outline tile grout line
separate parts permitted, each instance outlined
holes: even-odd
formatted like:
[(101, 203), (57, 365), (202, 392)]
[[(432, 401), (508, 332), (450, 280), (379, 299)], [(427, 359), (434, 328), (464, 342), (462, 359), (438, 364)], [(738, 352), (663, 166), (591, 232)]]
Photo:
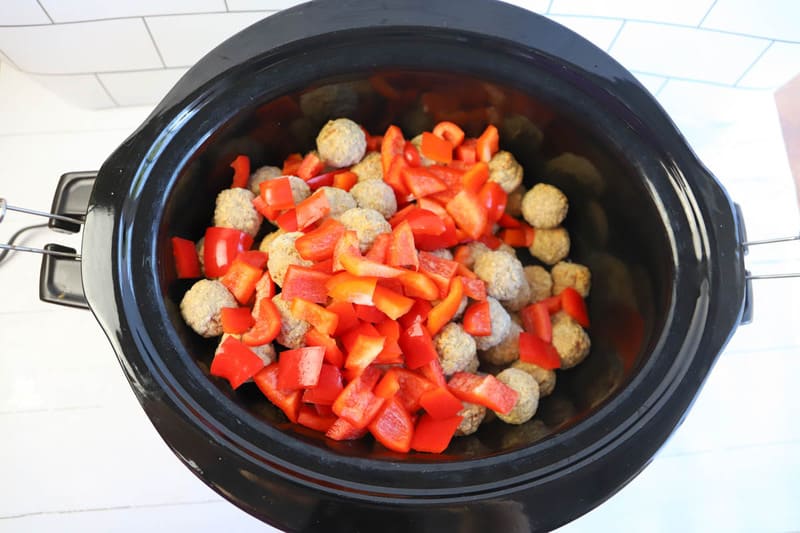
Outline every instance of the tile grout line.
[(734, 452), (763, 447), (771, 447), (791, 445), (800, 443), (800, 439), (789, 439), (789, 440), (758, 443), (753, 443), (723, 447), (716, 447), (697, 450), (679, 451), (659, 456), (666, 459), (689, 457), (711, 453), (730, 452)]
[(734, 86), (738, 87), (743, 78), (747, 75), (752, 68), (757, 64), (770, 48), (771, 48), (775, 41), (771, 41), (762, 51), (744, 71), (734, 84)]
[(55, 23), (54, 19), (52, 17), (46, 9), (45, 9), (40, 0), (35, 0), (38, 5), (42, 10), (50, 21), (52, 23), (50, 24)]
[(241, 13), (246, 14), (250, 13), (270, 15), (275, 13), (280, 10), (270, 9), (251, 9), (249, 10), (225, 11), (191, 12), (193, 13), (164, 13), (145, 15), (133, 15), (90, 19), (82, 20), (59, 22), (55, 22), (51, 24), (28, 24), (6, 25), (0, 25), (0, 29), (61, 26), (77, 24), (123, 20), (128, 20), (144, 18), (181, 17), (189, 17), (207, 15), (216, 15), (237, 14)]
[(28, 415), (30, 414), (49, 413), (71, 411), (79, 411), (96, 409), (100, 409), (104, 407), (103, 405), (80, 405), (76, 406), (70, 406), (50, 408), (28, 409), (18, 410), (0, 411), (0, 416)]
[(120, 107), (119, 103), (118, 102), (114, 97), (107, 87), (103, 82), (100, 77), (98, 73), (95, 73), (94, 76), (97, 81), (105, 92), (112, 102), (116, 107)]
[(155, 72), (171, 70), (188, 69), (193, 65), (182, 65), (184, 66), (163, 67), (159, 67), (135, 69), (131, 69), (113, 70), (97, 72), (93, 71), (87, 71), (63, 73), (48, 73), (25, 71), (20, 69), (16, 69), (25, 74), (46, 77), (60, 77), (81, 75), (106, 74), (134, 73), (145, 72)]
[(222, 499), (210, 499), (208, 500), (202, 500), (182, 502), (170, 502), (135, 505), (126, 505), (91, 508), (43, 511), (36, 511), (17, 514), (0, 516), (0, 520), (9, 520), (46, 515), (58, 515), (82, 513), (140, 509), (149, 508), (176, 507), (176, 506), (199, 505), (225, 503)]
[(715, 6), (718, 0), (714, 0), (704, 15), (698, 23), (696, 27), (700, 28)]
[(227, 12), (230, 12), (230, 8), (228, 4), (228, 0), (224, 0), (224, 2), (225, 8)]
[(666, 77), (653, 95), (657, 98), (666, 86), (670, 80), (671, 79), (670, 77)]
[(143, 23), (153, 45), (161, 62), (163, 67), (166, 68), (167, 66), (159, 47), (154, 37), (145, 17), (140, 17)]
[(627, 20), (623, 19), (621, 24), (613, 38), (606, 49), (606, 52), (610, 54), (612, 49), (617, 41), (626, 24)]
[[(551, 14), (551, 10), (554, 2), (554, 0), (549, 0), (548, 6), (545, 12), (545, 14)], [(226, 1), (227, 3), (227, 0)]]

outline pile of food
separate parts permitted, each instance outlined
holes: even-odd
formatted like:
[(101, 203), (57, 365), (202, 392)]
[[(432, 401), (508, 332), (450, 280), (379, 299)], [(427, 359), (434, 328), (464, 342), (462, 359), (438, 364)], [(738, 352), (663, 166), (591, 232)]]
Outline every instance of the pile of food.
[[(209, 373), (227, 379), (234, 389), (251, 380), (292, 422), (317, 430), (334, 440), (358, 439), (369, 433), (388, 450), (441, 453), (454, 437), (473, 434), (481, 423), (495, 417), (508, 424), (523, 424), (535, 415), (540, 398), (554, 390), (557, 369), (568, 369), (582, 362), (589, 352), (588, 317), (584, 299), (590, 291), (590, 272), (585, 266), (567, 261), (571, 240), (562, 225), (569, 203), (561, 190), (542, 182), (525, 191), (522, 167), (509, 152), (499, 150), (499, 133), (491, 124), (478, 138), (468, 138), (456, 124), (446, 121), (406, 142), (399, 127), (390, 126), (383, 136), (373, 136), (348, 118), (329, 121), (318, 133), (315, 152), (289, 155), (280, 167), (263, 166), (251, 174), (248, 157), (240, 156), (233, 162), (233, 185), (218, 195), (212, 224), (198, 243), (175, 236), (172, 241), (178, 278), (201, 278), (185, 294), (179, 307), (187, 324), (202, 337), (221, 337)], [(522, 265), (514, 248), (526, 248), (543, 265)], [(273, 228), (254, 249), (254, 241), (267, 223)]]

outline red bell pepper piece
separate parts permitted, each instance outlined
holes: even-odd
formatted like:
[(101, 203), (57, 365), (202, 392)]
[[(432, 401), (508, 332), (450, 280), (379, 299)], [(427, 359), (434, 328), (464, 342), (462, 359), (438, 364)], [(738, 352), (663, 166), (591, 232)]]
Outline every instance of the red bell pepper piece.
[(500, 227), (512, 229), (515, 228), (519, 228), (523, 226), (523, 223), (517, 219), (513, 217), (507, 213), (503, 213), (503, 214), (497, 222)]
[(279, 333), (281, 328), (281, 316), (279, 310), (270, 298), (262, 298), (256, 305), (253, 312), (255, 323), (253, 327), (247, 332), (243, 334), (242, 341), (246, 344), (252, 346), (259, 346), (273, 341)]
[(447, 228), (441, 217), (432, 211), (425, 209), (417, 208), (409, 211), (405, 220), (409, 225), (414, 236), (421, 235), (425, 235), (438, 236), (445, 232)]
[(275, 222), (280, 228), (286, 232), (291, 232), (298, 231), (299, 227), (298, 224), (297, 211), (296, 207), (283, 212), (275, 218)]
[(380, 150), (383, 139), (383, 135), (372, 135), (368, 132), (362, 127), (365, 134), (367, 145), (367, 152), (372, 152)]
[(297, 171), (299, 167), (303, 160), (303, 156), (299, 153), (291, 153), (284, 161), (282, 167), (282, 171), (283, 175), (297, 175)]
[(264, 363), (256, 354), (240, 341), (234, 337), (228, 337), (221, 345), (215, 355), (210, 368), (210, 374), (227, 379), (234, 390), (243, 383), (252, 377), (264, 367)]
[(335, 171), (331, 171), (314, 176), (305, 181), (312, 191), (316, 191), (318, 189), (322, 187), (329, 186), (333, 186), (336, 172)]
[(310, 152), (304, 157), (297, 170), (297, 176), (306, 181), (315, 176), (321, 173), (325, 167), (324, 163), (315, 152)]
[(324, 355), (325, 361), (338, 368), (343, 366), (345, 358), (335, 339), (330, 336), (325, 334), (314, 328), (310, 328), (306, 333), (304, 338), (306, 346), (319, 346), (324, 348)]
[(406, 161), (409, 165), (413, 167), (417, 167), (421, 166), (421, 158), (419, 152), (416, 147), (410, 141), (406, 141), (403, 152), (403, 156)]
[(437, 453), (441, 453), (445, 451), (462, 420), (462, 416), (457, 416), (441, 419), (435, 419), (427, 414), (423, 414), (418, 420), (414, 430), (414, 434), (410, 445), (412, 449), (422, 452)]
[(409, 413), (415, 413), (420, 409), (422, 396), (427, 392), (436, 388), (435, 384), (416, 372), (413, 372), (404, 368), (392, 368), (386, 374), (392, 373), (396, 376), (399, 386), (395, 396)]
[(395, 396), (398, 392), (400, 388), (400, 384), (397, 372), (393, 369), (389, 369), (384, 375), (376, 386), (373, 392), (379, 397), (387, 400)]
[(481, 161), (475, 164), (462, 175), (463, 188), (472, 192), (478, 193), (489, 178), (489, 168), (486, 162)]
[(384, 135), (381, 147), (381, 153), (382, 169), (385, 177), (389, 173), (389, 169), (396, 156), (402, 155), (405, 147), (405, 141), (401, 130), (396, 126), (390, 125)]
[(337, 418), (335, 415), (322, 416), (313, 407), (302, 405), (299, 411), (297, 423), (301, 425), (324, 433), (328, 431), (332, 425), (336, 422)]
[(244, 155), (239, 155), (231, 162), (230, 166), (234, 171), (232, 183), (232, 188), (246, 188), (249, 176), (250, 176), (250, 160), (248, 156)]
[(525, 331), (536, 335), (546, 343), (552, 342), (552, 326), (549, 312), (546, 306), (541, 303), (534, 303), (522, 309), (521, 313), (521, 317)]
[(399, 339), (399, 344), (404, 353), (405, 359), (406, 367), (413, 370), (422, 366), (439, 356), (436, 351), (430, 334), (426, 327), (421, 323), (415, 322), (402, 332)]
[(306, 228), (315, 222), (327, 216), (330, 212), (330, 205), (324, 191), (319, 190), (298, 204), (296, 208), (297, 227), (302, 230)]
[(401, 171), (403, 181), (406, 187), (415, 198), (419, 198), (447, 190), (447, 185), (439, 179), (425, 167), (413, 167), (409, 166)]
[(443, 371), (441, 364), (438, 358), (432, 360), (428, 363), (418, 368), (417, 371), (418, 372), (429, 381), (435, 385), (441, 387), (445, 387), (447, 383)]
[(391, 364), (403, 362), (402, 351), (399, 346), (400, 326), (396, 320), (385, 320), (374, 325), (380, 335), (385, 337), (384, 348), (375, 359), (375, 363), (380, 364)]
[(376, 308), (383, 312), (387, 316), (391, 319), (395, 320), (409, 312), (415, 301), (411, 298), (406, 297), (392, 290), (377, 285), (373, 295), (373, 299)]
[(422, 132), (421, 149), (422, 154), (429, 159), (445, 164), (449, 164), (452, 160), (453, 145), (447, 140), (432, 133), (426, 132)]
[(279, 388), (286, 390), (303, 389), (317, 386), (324, 358), (324, 348), (317, 346), (307, 346), (300, 348), (281, 352), (278, 361), (279, 366), (278, 383)]
[(434, 335), (440, 331), (454, 317), (463, 298), (463, 285), (459, 276), (452, 280), (448, 294), (443, 300), (432, 308), (428, 316), (427, 324), (430, 334)]
[(403, 178), (403, 171), (410, 166), (402, 155), (394, 156), (388, 171), (384, 173), (384, 182), (391, 186), (395, 193), (399, 206), (403, 205), (409, 201), (409, 192), (407, 187)]
[(333, 410), (340, 418), (344, 418), (357, 429), (365, 428), (377, 414), (384, 402), (382, 398), (377, 397), (372, 391), (381, 376), (381, 371), (374, 367), (367, 367), (360, 375), (351, 381), (333, 403)]
[(478, 195), (472, 192), (466, 190), (462, 190), (445, 206), (447, 211), (452, 217), (457, 225), (470, 237), (477, 240), (483, 233), (487, 225), (488, 217), (488, 213), (485, 206), (481, 201)]
[(457, 125), (452, 122), (446, 121), (442, 121), (435, 125), (433, 129), (433, 135), (446, 140), (454, 147), (458, 147), (464, 141), (465, 135), (464, 131)]
[(566, 287), (561, 293), (561, 305), (563, 310), (584, 328), (588, 328), (590, 324), (587, 308), (584, 300), (578, 292), (573, 287)]
[(487, 296), (485, 281), (475, 278), (461, 277), (461, 278), (464, 288), (464, 294), (470, 298), (480, 301), (485, 300)]
[(252, 265), (240, 254), (232, 263), (224, 275), (220, 278), (220, 282), (228, 288), (228, 289), (240, 303), (245, 304), (249, 302), (255, 291), (256, 285), (263, 275), (262, 269)]
[(471, 252), (468, 246), (464, 245), (460, 245), (453, 251), (454, 261), (455, 261), (463, 265), (467, 264), (471, 256)]
[(372, 277), (359, 277), (346, 272), (342, 272), (333, 276), (327, 283), (328, 295), (335, 300), (348, 302), (365, 305), (373, 305), (373, 296), (378, 278)]
[(356, 341), (359, 335), (375, 337), (380, 337), (381, 335), (373, 324), (366, 322), (360, 322), (357, 326), (348, 331), (340, 337), (341, 342), (345, 350), (349, 352), (355, 348)]
[(320, 371), (318, 380), (316, 385), (307, 389), (302, 396), (303, 402), (331, 406), (342, 391), (344, 387), (340, 370), (335, 366), (329, 364), (323, 363)]
[(335, 414), (333, 413), (331, 405), (326, 405), (315, 403), (311, 405), (320, 416), (335, 416)]
[(465, 139), (463, 143), (455, 149), (455, 158), (468, 164), (474, 164), (477, 160), (476, 147), (477, 143), (476, 139)]
[(560, 357), (557, 351), (553, 345), (543, 340), (536, 334), (525, 332), (521, 332), (519, 338), (519, 355), (521, 361), (535, 364), (545, 369), (555, 369), (560, 368), (561, 364)]
[(487, 336), (491, 335), (492, 329), (489, 302), (484, 299), (467, 307), (464, 313), (463, 320), (463, 327), (466, 332), (474, 336)]
[(556, 313), (561, 310), (562, 306), (561, 295), (546, 298), (540, 301), (548, 310), (551, 315)]
[[(489, 233), (487, 233), (479, 237), (478, 241), (482, 243), (492, 250), (496, 250), (502, 245), (502, 241), (497, 237)], [(487, 225), (487, 230), (489, 229)]]
[(436, 419), (450, 418), (456, 416), (463, 407), (462, 402), (457, 398), (445, 387), (437, 387), (423, 393), (420, 398), (420, 405), (430, 416)]
[(354, 173), (350, 171), (345, 171), (343, 172), (338, 172), (334, 174), (332, 186), (343, 190), (348, 191), (356, 184), (358, 180), (358, 176)]
[(407, 296), (414, 298), (420, 298), (426, 300), (433, 300), (439, 298), (439, 289), (432, 279), (423, 273), (411, 271), (406, 271), (398, 278), (403, 285), (404, 291)]
[(233, 334), (242, 334), (248, 331), (255, 322), (252, 316), (251, 309), (247, 307), (240, 307), (236, 308), (221, 308), (221, 320), (224, 333)]
[(391, 234), (391, 238), (386, 255), (387, 264), (394, 267), (403, 266), (417, 270), (419, 264), (419, 260), (411, 227), (408, 221), (404, 220), (395, 226)]
[(392, 239), (392, 234), (385, 233), (377, 235), (371, 247), (365, 255), (365, 258), (380, 263), (386, 263), (388, 250)]
[(345, 252), (338, 256), (338, 260), (347, 272), (357, 276), (369, 276), (379, 278), (393, 278), (401, 276), (404, 271), (400, 269), (362, 257), (360, 253), (357, 254), (349, 252)]
[(436, 200), (429, 197), (425, 197), (418, 200), (416, 206), (420, 209), (432, 212), (436, 215), (441, 218), (445, 218), (449, 217), (443, 204)]
[(196, 247), (195, 243), (190, 240), (177, 237), (172, 237), (171, 241), (176, 270), (177, 278), (181, 279), (186, 278), (196, 278), (201, 277), (201, 271)]
[(337, 314), (339, 318), (338, 324), (334, 335), (338, 337), (359, 324), (358, 318), (355, 311), (353, 303), (345, 301), (335, 301), (327, 306), (327, 309)]
[(278, 385), (279, 363), (274, 363), (259, 371), (253, 378), (254, 382), (264, 395), (275, 405), (280, 408), (291, 422), (296, 423), (301, 405), (302, 390), (287, 390), (281, 389)]
[(479, 198), (482, 204), (486, 207), (488, 219), (488, 225), (487, 230), (491, 230), (491, 225), (498, 221), (505, 212), (507, 201), (507, 194), (498, 183), (491, 181), (487, 181), (481, 188), (479, 194)]
[(321, 332), (327, 335), (333, 335), (338, 324), (338, 315), (319, 305), (301, 298), (293, 298), (291, 305), (291, 312), (294, 317), (300, 320), (304, 320)]
[(260, 299), (264, 298), (271, 299), (275, 296), (276, 292), (275, 285), (271, 278), (271, 277), (268, 271), (263, 273), (256, 285), (256, 299)]
[(522, 224), (517, 228), (507, 228), (502, 230), (499, 234), (501, 240), (510, 246), (517, 247), (529, 247), (533, 242), (535, 234), (535, 229), (526, 224)]
[(253, 237), (237, 229), (218, 227), (210, 227), (206, 229), (204, 244), (204, 267), (206, 275), (210, 278), (217, 278), (223, 276), (240, 252), (247, 250), (253, 245)]
[(399, 318), (398, 322), (402, 328), (407, 329), (413, 324), (418, 322), (423, 323), (427, 320), (427, 316), (432, 308), (432, 305), (428, 299), (417, 298), (409, 312)]
[(260, 195), (254, 198), (252, 202), (253, 206), (259, 213), (270, 221), (274, 221), (280, 213), (280, 211), (270, 208), (263, 199)]
[(356, 232), (351, 230), (346, 230), (339, 239), (334, 248), (332, 257), (333, 259), (333, 263), (332, 267), (334, 272), (345, 270), (344, 266), (341, 261), (341, 256), (348, 254), (356, 256), (360, 255), (359, 241)]
[(404, 453), (409, 451), (413, 434), (414, 428), (413, 422), (409, 414), (396, 399), (391, 399), (384, 402), (383, 406), (369, 425), (369, 431), (380, 444), (393, 451)]
[(432, 279), (439, 289), (439, 297), (443, 298), (447, 295), (450, 288), (451, 282), (458, 268), (458, 262), (447, 260), (422, 250), (419, 254), (420, 262), (419, 270)]
[(451, 164), (450, 166), (436, 165), (432, 165), (427, 168), (433, 175), (446, 185), (448, 189), (453, 191), (453, 195), (459, 191), (460, 191), (463, 185), (462, 178), (464, 170), (457, 168)]
[(389, 220), (390, 225), (393, 229), (395, 227), (404, 220), (405, 220), (409, 212), (413, 211), (417, 206), (414, 204), (409, 204), (402, 208), (397, 211)]
[(261, 270), (262, 270), (266, 267), (268, 260), (268, 254), (259, 250), (250, 250), (241, 252), (236, 258)]
[(357, 334), (354, 341), (350, 343), (351, 347), (348, 352), (345, 362), (345, 368), (363, 370), (368, 367), (383, 350), (385, 339), (384, 337), (372, 336)]
[(518, 393), (513, 389), (498, 380), (490, 374), (484, 376), (463, 372), (457, 372), (450, 379), (448, 387), (455, 396), (463, 401), (479, 404), (502, 414), (508, 414), (516, 403), (518, 398)]
[(415, 242), (418, 249), (421, 250), (431, 251), (443, 248), (449, 248), (456, 245), (460, 242), (457, 233), (456, 224), (451, 216), (447, 215), (446, 217), (442, 217), (442, 221), (445, 225), (445, 231), (441, 234), (436, 236), (419, 234), (415, 236)]
[(315, 271), (322, 272), (331, 275), (333, 274), (333, 261), (332, 257), (327, 259), (323, 260), (313, 264), (310, 268)]
[[(386, 320), (387, 316), (373, 305), (354, 304), (356, 315), (359, 320), (372, 324), (376, 324)], [(380, 286), (376, 286), (376, 293)], [(374, 294), (373, 299), (374, 301)]]
[(499, 133), (497, 129), (494, 125), (489, 125), (477, 140), (476, 147), (476, 152), (478, 160), (481, 161), (488, 162), (499, 149)]
[(325, 433), (326, 437), (336, 441), (349, 440), (354, 440), (362, 438), (368, 431), (364, 428), (358, 428), (353, 425), (344, 418), (338, 418), (329, 429)]
[(466, 279), (473, 280), (478, 279), (476, 274), (467, 268), (467, 267), (460, 263), (458, 263), (458, 267), (456, 273), (456, 275), (460, 276)]
[(282, 289), (283, 299), (290, 301), (295, 298), (301, 298), (316, 303), (323, 304), (327, 303), (328, 298), (327, 293), (326, 283), (331, 279), (331, 275), (298, 265), (290, 265), (286, 272)]
[(265, 181), (259, 184), (260, 191), (260, 195), (268, 207), (274, 210), (283, 210), (295, 207), (294, 199), (289, 177), (281, 177)]

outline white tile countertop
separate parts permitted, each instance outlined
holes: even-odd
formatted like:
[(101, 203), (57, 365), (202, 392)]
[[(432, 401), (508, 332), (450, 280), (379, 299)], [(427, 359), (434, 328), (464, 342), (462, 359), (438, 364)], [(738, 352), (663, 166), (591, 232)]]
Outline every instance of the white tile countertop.
[[(274, 531), (223, 500), (186, 469), (161, 440), (135, 399), (106, 338), (90, 312), (43, 304), (38, 299), (39, 257), (18, 254), (0, 264), (0, 454), (0, 532), (214, 531)], [(800, 531), (800, 392), (800, 280), (755, 281), (755, 322), (739, 328), (718, 362), (685, 421), (644, 472), (603, 505), (560, 531)], [(593, 16), (594, 2), (579, 0), (525, 2), (599, 41), (637, 72), (677, 123), (698, 154), (742, 206), (750, 239), (797, 234), (800, 218), (771, 90), (791, 67), (800, 72), (797, 25), (769, 14), (789, 4), (775, 0), (758, 3), (768, 15), (756, 16), (731, 0), (670, 2), (671, 8), (630, 0), (607, 1), (598, 26), (576, 18)], [(66, 171), (95, 169), (143, 121), (160, 92), (142, 95), (131, 89), (124, 72), (99, 73), (116, 101), (143, 106), (87, 110), (66, 102), (30, 76), (0, 61), (0, 194), (12, 204), (48, 210), (57, 179)], [(734, 55), (715, 66), (726, 81), (698, 82), (705, 74), (666, 54), (657, 66), (648, 65), (647, 56), (627, 40), (638, 31), (651, 32), (648, 24), (669, 18), (663, 37), (682, 41), (683, 24), (715, 28), (715, 39), (739, 34)], [(56, 22), (82, 20), (81, 7), (99, 3), (12, 0), (22, 6), (11, 14), (0, 14), (0, 25), (43, 24), (39, 3)], [(752, 249), (747, 266), (754, 272), (800, 271), (800, 243)], [(148, 50), (137, 50), (143, 65), (158, 61), (158, 83), (168, 87), (183, 72), (163, 67), (185, 67), (202, 54), (178, 43), (153, 56)], [(274, 9), (279, 2), (227, 0), (228, 10), (245, 9), (243, 26), (258, 18), (246, 11)], [(39, 230), (24, 242), (31, 246), (57, 242), (79, 247), (78, 238)], [(147, 30), (158, 38), (161, 25), (181, 24), (190, 34), (203, 30), (202, 14), (190, 22), (163, 18)], [(16, 229), (38, 221), (12, 212), (0, 226), (0, 243)], [(181, 0), (140, 3), (165, 15), (189, 3)], [(226, 10), (223, 1), (208, 0), (191, 4), (198, 11)], [(136, 16), (119, 29), (137, 40)], [(31, 50), (22, 51), (27, 66), (39, 61)], [(4, 43), (10, 34), (0, 27), (0, 50), (9, 55)], [(760, 53), (762, 74), (747, 68)], [(126, 12), (110, 11), (95, 18), (127, 17)], [(75, 77), (76, 92), (92, 88)], [(88, 68), (103, 68), (100, 54)], [(215, 37), (235, 31), (235, 24)]]

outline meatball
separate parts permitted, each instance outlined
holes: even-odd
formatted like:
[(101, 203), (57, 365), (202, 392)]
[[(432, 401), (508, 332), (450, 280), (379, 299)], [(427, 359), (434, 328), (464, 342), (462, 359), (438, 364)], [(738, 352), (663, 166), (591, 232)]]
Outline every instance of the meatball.
[(486, 336), (479, 336), (475, 337), (476, 347), (480, 350), (486, 350), (501, 343), (508, 335), (511, 327), (511, 319), (508, 313), (503, 307), (495, 298), (488, 296), (489, 308), (492, 330), (490, 335)]
[(262, 166), (249, 176), (247, 187), (250, 190), (256, 195), (260, 195), (260, 184), (263, 182), (283, 175), (282, 169), (274, 166)]
[(310, 328), (309, 322), (295, 318), (291, 311), (291, 303), (284, 300), (281, 294), (277, 294), (273, 300), (281, 316), (281, 329), (276, 339), (279, 344), (291, 349), (295, 349), (304, 346), (305, 342), (305, 336)]
[(509, 193), (507, 197), (506, 212), (511, 216), (518, 217), (522, 215), (522, 200), (527, 191), (527, 189), (522, 185), (520, 185), (510, 193)]
[(553, 280), (549, 272), (541, 266), (535, 265), (524, 266), (523, 270), (531, 291), (531, 302), (537, 302), (547, 298), (552, 295)]
[(290, 232), (279, 235), (269, 244), (267, 252), (269, 256), (267, 265), (271, 278), (278, 286), (282, 286), (285, 275), (289, 265), (312, 266), (313, 262), (302, 258), (296, 248), (295, 241), (304, 234), (301, 232)]
[(559, 226), (567, 215), (568, 203), (566, 196), (557, 188), (549, 184), (539, 183), (526, 193), (523, 198), (521, 207), (523, 216), (530, 225), (537, 229), (551, 229)]
[[(261, 359), (265, 366), (272, 364), (276, 359), (276, 352), (272, 343), (268, 343), (260, 346), (247, 346), (251, 351)], [(242, 335), (235, 335), (226, 333), (221, 336), (220, 342), (215, 353), (219, 352), (221, 346), (229, 337), (233, 337), (241, 341)]]
[(296, 204), (301, 202), (310, 196), (311, 193), (309, 185), (305, 181), (300, 178), (296, 176), (288, 176), (290, 185), (292, 192), (293, 200)]
[(502, 301), (516, 298), (526, 280), (521, 262), (515, 256), (501, 251), (490, 251), (478, 256), (473, 267), (473, 272), (486, 283), (487, 294)]
[(559, 312), (552, 316), (552, 343), (559, 355), (562, 369), (572, 368), (583, 361), (589, 353), (591, 345), (590, 338), (584, 329), (573, 319), (563, 312)]
[(326, 186), (320, 188), (328, 201), (330, 208), (329, 216), (332, 218), (338, 218), (346, 211), (357, 207), (357, 203), (350, 193), (339, 188)]
[(359, 240), (359, 246), (362, 253), (366, 252), (371, 246), (378, 235), (385, 233), (391, 233), (392, 229), (390, 224), (386, 220), (381, 213), (373, 209), (357, 208), (346, 210), (340, 217), (340, 222), (349, 230), (355, 231)]
[(589, 293), (591, 285), (591, 274), (589, 268), (578, 263), (559, 262), (552, 268), (551, 272), (553, 283), (553, 294), (558, 296), (566, 287), (571, 287), (577, 291), (582, 297), (586, 298)]
[(338, 168), (350, 166), (359, 162), (364, 156), (366, 149), (366, 138), (364, 132), (359, 125), (347, 118), (339, 118), (327, 122), (323, 127), (317, 137), (316, 144), (321, 159), (331, 166)]
[(552, 229), (540, 229), (535, 232), (534, 240), (529, 249), (531, 255), (548, 265), (553, 265), (567, 257), (570, 247), (570, 240), (568, 232), (562, 227)]
[(429, 252), (430, 254), (443, 259), (452, 261), (454, 258), (452, 253), (449, 249), (445, 248), (441, 248), (439, 249), (433, 250)]
[(492, 251), (483, 243), (476, 241), (468, 243), (467, 248), (469, 251), (469, 255), (465, 259), (465, 267), (472, 269), (477, 258), (482, 255), (490, 251)]
[(513, 424), (517, 425), (525, 423), (533, 417), (538, 407), (539, 395), (539, 387), (537, 381), (529, 374), (521, 370), (513, 368), (508, 368), (499, 373), (496, 377), (500, 381), (518, 393), (518, 398), (516, 403), (510, 412), (506, 414), (495, 413), (501, 420), (509, 424)]
[(522, 184), (523, 176), (523, 169), (511, 153), (506, 151), (501, 150), (494, 155), (488, 163), (490, 175), (489, 181), (498, 183), (506, 193), (510, 193)]
[(220, 192), (216, 199), (216, 205), (214, 213), (214, 226), (237, 229), (254, 236), (260, 228), (263, 217), (255, 208), (252, 203), (255, 196), (250, 190), (241, 188), (229, 188)]
[(476, 350), (476, 343), (473, 337), (465, 332), (460, 324), (453, 322), (449, 322), (434, 338), (434, 345), (438, 354), (442, 369), (445, 376), (450, 376), (456, 372), (461, 372), (466, 370), (473, 361), (477, 361)]
[(379, 152), (370, 152), (360, 162), (353, 166), (350, 170), (357, 175), (359, 182), (377, 180), (382, 181), (383, 177), (382, 160)]
[(462, 420), (455, 432), (455, 436), (467, 436), (475, 433), (486, 415), (486, 409), (484, 406), (467, 402), (463, 402), (463, 408), (458, 412), (458, 416), (462, 416)]
[(515, 248), (505, 243), (501, 243), (495, 251), (505, 252), (515, 258), (517, 258), (516, 252)]
[(185, 321), (195, 332), (204, 337), (214, 337), (222, 334), (221, 309), (227, 307), (238, 307), (237, 303), (234, 297), (222, 283), (216, 280), (203, 279), (196, 282), (184, 295), (180, 304), (181, 313)]
[(491, 364), (500, 366), (509, 364), (517, 360), (519, 356), (519, 345), (518, 343), (519, 335), (523, 330), (518, 324), (512, 321), (509, 327), (509, 331), (506, 337), (503, 341), (487, 350), (481, 352), (480, 356), (481, 360)]
[(545, 369), (535, 364), (519, 360), (512, 363), (511, 367), (521, 370), (529, 374), (535, 379), (539, 386), (539, 391), (540, 397), (545, 397), (552, 393), (555, 387), (556, 381), (556, 374), (554, 370)]
[(350, 193), (357, 203), (358, 207), (375, 210), (387, 219), (396, 213), (397, 209), (397, 203), (394, 191), (390, 186), (382, 181), (375, 180), (357, 182), (350, 190)]
[(269, 245), (279, 236), (285, 234), (285, 231), (281, 229), (277, 229), (277, 230), (270, 233), (265, 236), (262, 240), (259, 246), (259, 250), (265, 252), (269, 252)]
[(531, 303), (532, 303), (532, 292), (527, 280), (521, 284), (520, 289), (514, 298), (500, 301), (508, 311), (519, 311)]

